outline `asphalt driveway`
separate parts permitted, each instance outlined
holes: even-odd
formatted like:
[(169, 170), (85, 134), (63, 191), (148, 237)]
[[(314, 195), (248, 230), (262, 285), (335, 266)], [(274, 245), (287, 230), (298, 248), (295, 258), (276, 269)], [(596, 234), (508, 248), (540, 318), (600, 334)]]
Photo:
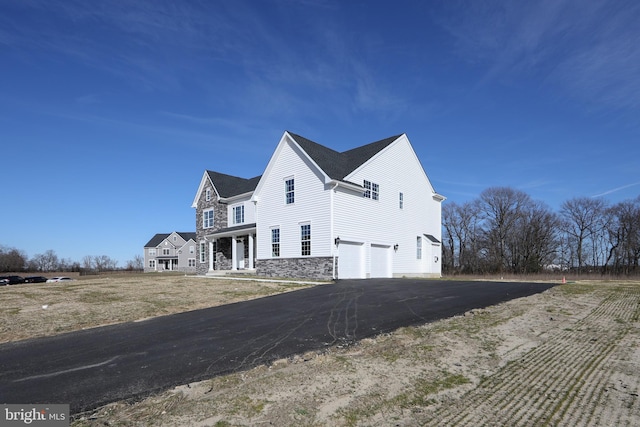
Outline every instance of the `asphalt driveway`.
[(553, 284), (529, 283), (430, 281), (402, 279), (373, 279), (369, 280), (346, 280), (250, 301), (60, 335), (0, 345), (0, 403), (70, 403), (72, 413), (86, 411), (116, 400), (141, 397), (179, 385), (249, 368), (278, 359), (337, 344), (346, 344), (401, 327), (429, 322), (547, 290)]

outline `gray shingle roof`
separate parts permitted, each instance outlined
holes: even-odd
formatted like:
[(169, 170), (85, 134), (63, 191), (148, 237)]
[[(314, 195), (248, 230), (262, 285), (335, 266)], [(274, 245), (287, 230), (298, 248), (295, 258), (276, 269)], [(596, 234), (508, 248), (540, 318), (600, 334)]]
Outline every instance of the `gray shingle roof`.
[[(173, 233), (159, 233), (154, 236), (144, 247), (155, 247), (159, 245), (163, 241)], [(175, 232), (178, 234), (186, 241), (191, 239), (196, 240), (196, 232)]]
[(209, 176), (220, 196), (220, 197), (225, 198), (249, 192), (254, 191), (261, 177), (259, 176), (253, 178), (247, 179), (229, 175), (213, 171), (207, 170)]
[(338, 152), (294, 133), (288, 132), (291, 136), (298, 144), (329, 177), (333, 179), (342, 180), (348, 175), (402, 135), (397, 135), (343, 152)]

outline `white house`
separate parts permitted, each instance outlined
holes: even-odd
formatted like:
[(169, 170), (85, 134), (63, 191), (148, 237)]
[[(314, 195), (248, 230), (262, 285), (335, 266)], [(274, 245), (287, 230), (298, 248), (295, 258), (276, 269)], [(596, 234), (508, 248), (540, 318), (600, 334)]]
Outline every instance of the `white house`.
[(196, 223), (198, 247), (198, 273), (205, 273), (219, 269), (254, 269), (258, 275), (292, 277), (333, 278), (359, 278), (408, 276), (441, 277), (441, 203), (445, 198), (436, 193), (405, 134), (392, 137), (343, 152), (338, 152), (293, 133), (285, 131), (262, 176), (245, 179), (208, 171), (204, 174), (192, 206), (196, 208)]

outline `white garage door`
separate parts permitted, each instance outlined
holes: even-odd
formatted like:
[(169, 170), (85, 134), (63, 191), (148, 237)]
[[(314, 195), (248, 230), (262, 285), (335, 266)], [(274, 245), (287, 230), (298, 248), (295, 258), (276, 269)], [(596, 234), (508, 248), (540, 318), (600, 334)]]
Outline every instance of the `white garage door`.
[(376, 245), (372, 244), (371, 247), (371, 277), (392, 277), (391, 260), (391, 246)]
[(338, 250), (338, 279), (359, 278), (365, 278), (364, 269), (363, 243), (349, 242), (341, 241)]

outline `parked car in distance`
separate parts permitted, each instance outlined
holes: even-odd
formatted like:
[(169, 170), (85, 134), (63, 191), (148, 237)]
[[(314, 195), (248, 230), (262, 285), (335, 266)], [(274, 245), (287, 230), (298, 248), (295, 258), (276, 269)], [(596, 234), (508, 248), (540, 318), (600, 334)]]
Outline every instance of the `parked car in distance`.
[(51, 283), (69, 281), (70, 281), (74, 280), (68, 277), (54, 277), (47, 280), (46, 281), (47, 283)]
[(0, 276), (0, 279), (4, 279), (8, 282), (5, 284), (11, 285), (23, 283), (26, 282), (24, 278), (20, 276), (10, 275), (12, 276)]
[(48, 280), (46, 277), (40, 276), (27, 276), (29, 277), (25, 277), (25, 283), (42, 283), (47, 281)]
[(5, 286), (9, 284), (9, 279), (3, 278), (5, 277), (0, 277), (0, 286)]

